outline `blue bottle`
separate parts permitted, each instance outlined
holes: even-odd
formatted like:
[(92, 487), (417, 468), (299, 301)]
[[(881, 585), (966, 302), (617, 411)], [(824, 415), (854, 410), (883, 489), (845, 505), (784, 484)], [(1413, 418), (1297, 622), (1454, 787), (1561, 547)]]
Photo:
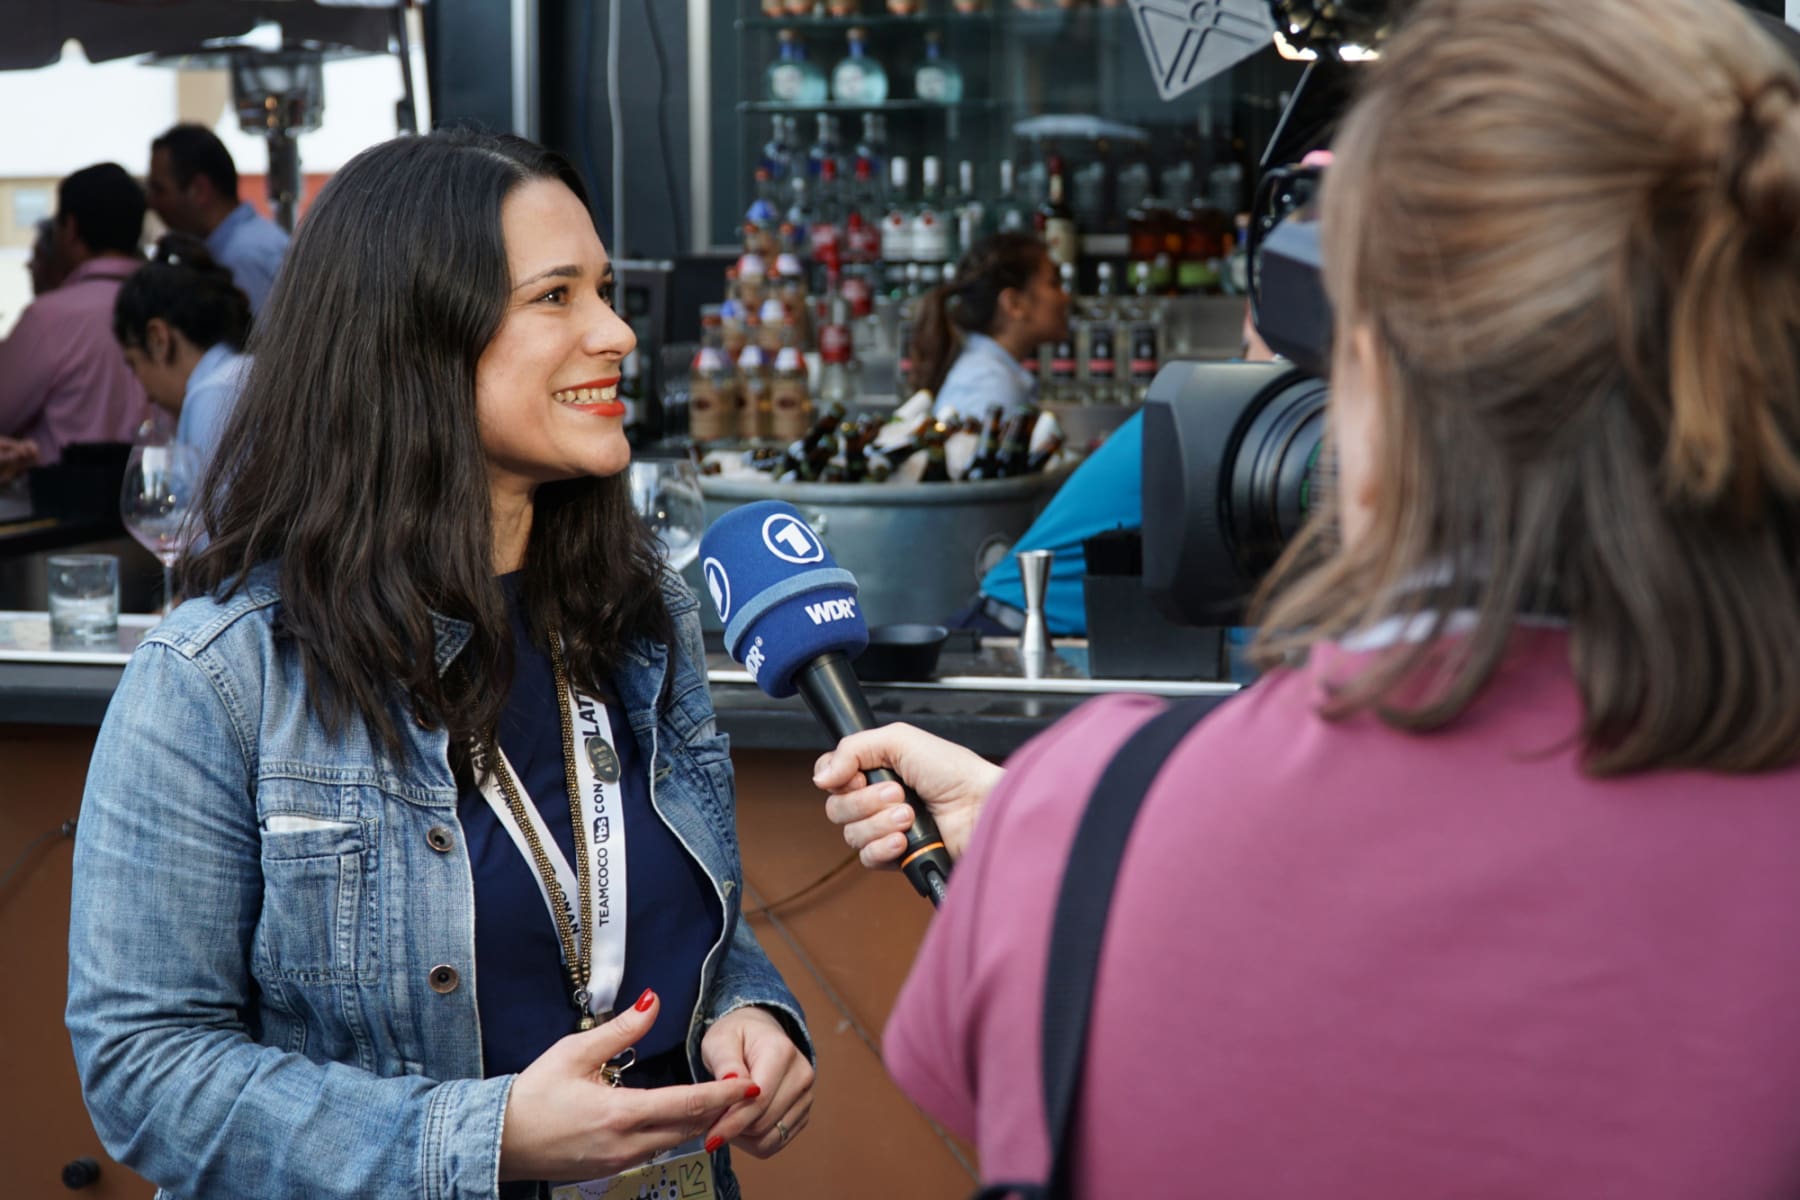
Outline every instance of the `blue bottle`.
[(940, 34), (933, 32), (926, 35), (925, 60), (916, 68), (914, 79), (914, 95), (918, 100), (949, 105), (959, 103), (963, 95), (963, 78), (959, 67), (943, 55)]
[(820, 68), (808, 60), (798, 33), (789, 29), (781, 31), (779, 57), (766, 69), (764, 90), (767, 99), (776, 103), (803, 106), (823, 104), (826, 98), (826, 81)]
[(866, 31), (859, 27), (847, 31), (848, 55), (835, 66), (832, 76), (832, 98), (839, 103), (871, 106), (885, 103), (888, 93), (888, 82), (886, 73), (879, 61), (868, 54)]

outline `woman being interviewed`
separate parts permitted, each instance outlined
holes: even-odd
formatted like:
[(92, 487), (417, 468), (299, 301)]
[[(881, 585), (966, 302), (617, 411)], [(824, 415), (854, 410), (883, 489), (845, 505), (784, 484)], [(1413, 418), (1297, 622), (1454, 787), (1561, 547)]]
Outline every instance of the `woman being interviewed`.
[(984, 239), (964, 255), (952, 280), (926, 292), (922, 300), (912, 339), (916, 385), (934, 394), (934, 413), (941, 418), (983, 417), (990, 406), (1000, 406), (1008, 416), (1019, 408), (1036, 403), (1036, 382), (1020, 361), (1036, 354), (1040, 344), (1067, 336), (1069, 299), (1058, 283), (1055, 266), (1038, 236), (1020, 232), (1001, 232)]
[(336, 174), (301, 226), (265, 315), (252, 371), (205, 488), (206, 547), (182, 564), (187, 601), (136, 652), (109, 710), (91, 765), (76, 856), (68, 1017), (89, 1110), (110, 1151), (176, 1196), (537, 1196), (547, 1182), (603, 1179), (671, 1151), (736, 1195), (724, 1142), (767, 1155), (801, 1129), (811, 1105), (809, 1048), (799, 1007), (738, 917), (732, 771), (706, 688), (695, 601), (663, 564), (619, 477), (629, 458), (615, 386), (634, 335), (611, 308), (612, 274), (574, 171), (559, 157), (517, 138), (446, 132), (368, 149)]

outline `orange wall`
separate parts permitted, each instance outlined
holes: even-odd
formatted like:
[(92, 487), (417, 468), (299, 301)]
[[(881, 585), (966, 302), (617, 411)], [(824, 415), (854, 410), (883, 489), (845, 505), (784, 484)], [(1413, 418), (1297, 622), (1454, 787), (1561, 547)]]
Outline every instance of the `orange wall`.
[[(747, 1198), (853, 1196), (873, 1200), (966, 1195), (975, 1189), (971, 1153), (938, 1130), (890, 1083), (879, 1061), (878, 1037), (932, 910), (899, 876), (848, 868), (802, 901), (758, 912), (819, 878), (848, 855), (840, 834), (822, 817), (820, 796), (809, 784), (812, 752), (738, 752), (739, 819), (752, 928), (803, 1004), (818, 1049), (819, 1075), (811, 1124), (789, 1148), (767, 1162), (736, 1156)], [(7, 986), (0, 990), (0, 1077), (7, 1081), (0, 1107), (0, 1194), (35, 1197), (61, 1195), (61, 1165), (84, 1154), (103, 1162), (101, 1183), (79, 1194), (102, 1200), (151, 1197), (154, 1189), (106, 1158), (86, 1118), (63, 1023), (71, 842), (62, 838), (36, 848), (0, 894), (0, 946), (7, 947)], [(0, 794), (0, 869), (14, 861), (36, 837), (76, 814), (94, 729), (0, 726), (0, 760), (7, 768)]]

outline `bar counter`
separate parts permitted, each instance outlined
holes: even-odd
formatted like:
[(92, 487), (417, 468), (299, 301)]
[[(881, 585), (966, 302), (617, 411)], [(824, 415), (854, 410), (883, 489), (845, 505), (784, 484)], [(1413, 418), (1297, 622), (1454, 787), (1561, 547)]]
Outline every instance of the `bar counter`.
[[(920, 1197), (968, 1195), (976, 1187), (973, 1153), (916, 1110), (888, 1079), (880, 1062), (879, 1035), (933, 910), (896, 874), (861, 870), (821, 811), (821, 795), (810, 783), (812, 762), (830, 742), (798, 698), (778, 702), (764, 695), (735, 664), (715, 652), (708, 663), (720, 728), (732, 738), (747, 920), (807, 1012), (818, 1052), (819, 1075), (811, 1124), (793, 1145), (769, 1161), (735, 1156), (746, 1197)], [(154, 1189), (106, 1157), (86, 1118), (63, 1025), (71, 841), (57, 833), (76, 817), (94, 736), (130, 652), (156, 618), (123, 615), (118, 645), (97, 651), (51, 650), (46, 614), (0, 612), (0, 866), (19, 862), (0, 892), (0, 942), (14, 948), (8, 968), (18, 986), (0, 990), (0, 1071), (21, 1084), (0, 1131), (0, 1154), (20, 1195), (58, 1195), (62, 1165), (84, 1155), (98, 1160), (103, 1173), (86, 1195), (148, 1199)], [(1234, 684), (1086, 681), (1084, 645), (1060, 642), (1047, 679), (1022, 680), (1014, 642), (990, 639), (976, 648), (946, 649), (933, 683), (866, 686), (870, 703), (882, 720), (905, 720), (998, 760), (1095, 692), (1131, 690), (1227, 697)]]

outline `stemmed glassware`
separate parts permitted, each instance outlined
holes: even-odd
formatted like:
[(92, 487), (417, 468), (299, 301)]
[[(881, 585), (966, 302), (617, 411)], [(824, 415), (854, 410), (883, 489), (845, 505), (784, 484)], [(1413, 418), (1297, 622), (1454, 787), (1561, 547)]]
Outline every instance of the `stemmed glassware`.
[(130, 534), (162, 563), (164, 590), (163, 616), (173, 608), (172, 567), (193, 538), (197, 525), (197, 494), (203, 463), (196, 447), (181, 444), (135, 445), (128, 460), (121, 491), (121, 517)]
[(705, 527), (704, 504), (697, 467), (689, 458), (634, 460), (628, 467), (628, 477), (633, 506), (661, 541), (670, 567), (679, 573), (698, 558), (700, 539)]

